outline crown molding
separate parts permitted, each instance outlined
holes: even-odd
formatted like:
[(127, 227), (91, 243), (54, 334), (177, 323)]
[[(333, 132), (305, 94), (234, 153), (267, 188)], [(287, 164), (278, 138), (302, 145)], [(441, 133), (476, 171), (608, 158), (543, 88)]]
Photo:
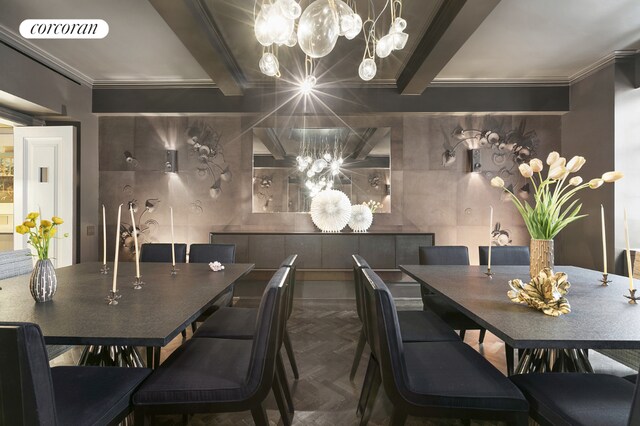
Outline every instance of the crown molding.
[(613, 63), (617, 60), (634, 56), (639, 51), (633, 50), (619, 50), (611, 53), (605, 56), (593, 63), (585, 67), (571, 76), (569, 78), (571, 85), (597, 72)]
[(8, 28), (0, 24), (0, 40), (25, 55), (69, 79), (77, 83), (88, 87), (92, 87), (94, 81), (90, 77), (31, 43), (26, 40)]
[(93, 88), (100, 89), (106, 88), (111, 89), (143, 89), (148, 88), (161, 89), (184, 88), (217, 88), (217, 85), (209, 79), (191, 79), (187, 80), (94, 80), (93, 84)]

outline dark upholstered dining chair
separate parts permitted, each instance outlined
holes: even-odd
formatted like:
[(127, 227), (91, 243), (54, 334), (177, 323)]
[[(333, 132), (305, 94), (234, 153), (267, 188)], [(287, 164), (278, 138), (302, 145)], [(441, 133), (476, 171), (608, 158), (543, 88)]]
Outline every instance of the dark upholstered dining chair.
[[(459, 336), (454, 332), (452, 328), (433, 313), (429, 311), (412, 311), (399, 311), (398, 315), (403, 341), (407, 342), (420, 341), (455, 341), (460, 340)], [(357, 314), (363, 326), (362, 326), (350, 375), (350, 380), (353, 380), (360, 362), (366, 341), (364, 310), (362, 288), (362, 269), (371, 269), (366, 260), (359, 255), (352, 255)]]
[(622, 378), (606, 374), (580, 373), (533, 373), (511, 376), (511, 381), (517, 385), (530, 403), (530, 417), (542, 426), (596, 425), (618, 426), (640, 425), (640, 386)]
[(140, 368), (98, 367), (58, 367), (50, 368), (44, 341), (40, 328), (36, 324), (26, 323), (0, 323), (0, 425), (97, 425), (116, 424), (131, 411), (131, 396), (145, 378), (150, 374), (151, 370)]
[[(146, 243), (141, 245), (140, 260), (142, 262), (159, 262), (172, 263), (172, 254), (171, 243)], [(186, 263), (186, 251), (187, 245), (183, 243), (175, 243), (175, 251), (176, 263)]]
[[(193, 338), (201, 338), (205, 337), (212, 338), (237, 339), (249, 339), (253, 338), (255, 323), (257, 312), (256, 308), (230, 307), (224, 307), (219, 309), (200, 325), (194, 334)], [(289, 276), (290, 282), (287, 290), (286, 301), (286, 320), (288, 320), (292, 312), (295, 287), (295, 278), (297, 254), (288, 256), (281, 264), (280, 267), (291, 268), (291, 273)], [(297, 380), (299, 377), (299, 373), (289, 333), (285, 325), (283, 340), (284, 346), (291, 365), (294, 376)]]
[[(492, 253), (492, 257), (491, 261), (492, 265), (529, 265), (530, 259), (529, 250), (529, 246), (494, 246), (491, 251)], [(488, 265), (488, 246), (479, 246), (479, 265)]]
[[(384, 386), (385, 392), (394, 406), (390, 425), (403, 425), (408, 415), (436, 418), (476, 419), (505, 421), (511, 424), (528, 425), (528, 403), (520, 391), (481, 355), (461, 341), (431, 342), (403, 342), (396, 309), (391, 294), (385, 284), (373, 271), (365, 269), (363, 273), (364, 301), (372, 352), (371, 362), (376, 363), (372, 391), (365, 412), (370, 412), (380, 383)], [(366, 425), (367, 416), (363, 416)]]
[[(223, 264), (235, 263), (236, 244), (203, 244), (195, 243), (190, 245), (189, 258), (189, 263), (209, 263), (217, 261)], [(221, 307), (230, 307), (233, 302), (233, 297), (235, 289), (235, 282), (226, 290), (210, 308), (197, 318), (197, 319), (192, 325), (192, 330), (195, 334), (198, 322), (203, 322), (211, 315)]]
[(272, 389), (281, 413), (288, 414), (279, 375), (276, 371), (276, 360), (285, 323), (286, 309), (285, 295), (290, 273), (290, 268), (280, 268), (269, 282), (263, 294), (255, 323), (253, 340), (203, 338), (191, 339), (175, 351), (149, 378), (134, 395), (133, 400), (135, 408), (135, 425), (144, 425), (151, 415), (162, 413), (185, 414), (200, 413), (251, 411), (255, 425), (269, 425), (263, 402)]
[[(431, 292), (422, 285), (420, 286), (424, 309), (433, 311), (437, 315), (453, 328), (460, 331), (460, 337), (464, 340), (466, 330), (480, 330), (479, 339), (479, 343), (483, 343), (486, 331), (483, 327), (458, 310), (440, 296)], [(421, 246), (419, 249), (419, 259), (420, 265), (469, 265), (469, 259), (468, 248), (465, 246)]]
[(189, 263), (208, 263), (217, 261), (223, 264), (228, 263), (235, 263), (236, 244), (194, 244), (196, 243), (190, 245), (189, 254)]

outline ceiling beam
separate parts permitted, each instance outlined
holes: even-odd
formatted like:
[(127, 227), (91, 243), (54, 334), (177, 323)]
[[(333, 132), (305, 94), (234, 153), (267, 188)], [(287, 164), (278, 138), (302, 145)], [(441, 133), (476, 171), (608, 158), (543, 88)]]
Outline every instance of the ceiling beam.
[(243, 95), (242, 85), (247, 81), (231, 53), (208, 9), (202, 0), (188, 0), (184, 1), (168, 0), (148, 0), (165, 21), (194, 58), (211, 78), (225, 96), (236, 96)]
[(397, 84), (399, 91), (404, 95), (420, 95), (480, 25), (501, 0), (444, 0), (434, 18), (398, 77)]
[(282, 160), (286, 157), (286, 153), (274, 129), (270, 128), (260, 128), (256, 127), (254, 130), (254, 136), (257, 136), (263, 144), (272, 155), (274, 159), (278, 160)]
[(361, 140), (356, 147), (353, 152), (353, 157), (357, 160), (364, 160), (369, 154), (373, 148), (374, 148), (375, 144), (370, 144), (369, 142), (374, 134), (378, 129), (376, 128), (367, 128), (365, 132), (361, 135)]

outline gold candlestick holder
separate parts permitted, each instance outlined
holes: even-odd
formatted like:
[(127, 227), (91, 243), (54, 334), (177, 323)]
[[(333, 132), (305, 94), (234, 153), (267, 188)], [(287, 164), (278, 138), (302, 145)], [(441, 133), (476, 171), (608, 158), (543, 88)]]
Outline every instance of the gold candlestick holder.
[(133, 283), (133, 288), (136, 290), (142, 289), (142, 287), (144, 284), (144, 283), (141, 278), (142, 277), (136, 277)]
[(119, 294), (118, 290), (115, 291), (111, 290), (106, 298), (107, 304), (110, 305), (117, 305), (119, 300), (122, 296), (123, 295)]
[(608, 286), (609, 283), (613, 281), (609, 280), (608, 279), (608, 273), (603, 273), (602, 275), (602, 279), (598, 281), (600, 281), (602, 286)]
[(491, 271), (491, 269), (492, 268), (488, 267), (486, 272), (484, 274), (488, 276), (490, 279), (494, 275)]
[(627, 302), (630, 304), (637, 304), (637, 301), (640, 300), (640, 297), (636, 297), (635, 292), (636, 294), (636, 289), (629, 289), (630, 296), (624, 295), (624, 297), (630, 300)]
[(103, 264), (100, 269), (100, 273), (104, 275), (106, 275), (108, 274), (110, 269), (108, 265), (107, 264)]
[(176, 273), (180, 270), (175, 268), (175, 265), (172, 265), (171, 271), (171, 275), (174, 276), (178, 274)]

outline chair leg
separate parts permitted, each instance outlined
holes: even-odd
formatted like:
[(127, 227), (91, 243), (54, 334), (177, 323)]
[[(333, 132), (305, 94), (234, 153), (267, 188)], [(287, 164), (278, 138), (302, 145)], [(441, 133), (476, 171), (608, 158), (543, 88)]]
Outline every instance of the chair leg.
[(507, 376), (510, 376), (514, 374), (514, 348), (507, 344), (505, 344), (505, 353), (507, 372)]
[(377, 364), (371, 353), (369, 358), (360, 396), (357, 407), (357, 416), (362, 416), (366, 405), (367, 400), (370, 390), (375, 367), (377, 369)]
[(294, 407), (285, 368), (280, 352), (278, 352), (276, 359), (276, 373), (279, 377), (281, 382), (282, 388), (283, 393), (290, 411), (292, 414), (294, 411)]
[(194, 321), (191, 325), (192, 333), (195, 333), (197, 329), (197, 323)]
[(461, 329), (459, 333), (461, 340), (465, 341), (464, 340), (466, 331), (465, 329)]
[(187, 338), (187, 334), (186, 329), (183, 329), (181, 333), (183, 339), (186, 339)]
[(479, 334), (479, 341), (477, 341), (481, 344), (483, 344), (486, 332), (486, 329), (482, 328), (481, 327)]
[(402, 426), (405, 424), (407, 417), (407, 413), (403, 411), (398, 407), (394, 407), (393, 410), (391, 418), (389, 424), (391, 426)]
[(293, 371), (294, 377), (296, 380), (299, 379), (299, 375), (297, 366), (291, 342), (290, 336), (285, 325), (283, 343)]
[(350, 381), (353, 381), (359, 365), (362, 355), (364, 349), (365, 341), (364, 329), (361, 329), (357, 346), (350, 374)]
[(254, 422), (256, 426), (268, 426), (268, 418), (264, 407), (261, 402), (259, 405), (251, 410), (251, 412)]
[(286, 426), (291, 426), (292, 422), (291, 415), (287, 402), (285, 400), (283, 393), (283, 388), (282, 384), (280, 380), (279, 374), (275, 374), (274, 379), (272, 385), (272, 390), (280, 413), (282, 422)]
[(371, 387), (367, 399), (360, 422), (360, 426), (365, 426), (367, 425), (376, 400), (377, 394), (381, 384), (381, 374), (378, 365), (377, 361), (374, 360), (376, 367), (374, 371), (371, 383)]

